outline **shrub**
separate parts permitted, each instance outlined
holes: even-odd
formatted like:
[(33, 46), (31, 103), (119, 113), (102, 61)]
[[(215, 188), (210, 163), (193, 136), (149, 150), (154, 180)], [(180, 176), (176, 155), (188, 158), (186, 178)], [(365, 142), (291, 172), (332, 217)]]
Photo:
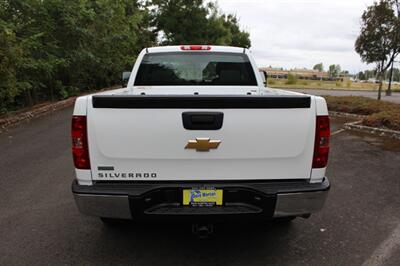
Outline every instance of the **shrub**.
[(377, 127), (382, 127), (394, 130), (400, 130), (400, 112), (387, 111), (383, 111), (383, 112), (376, 113), (371, 115), (367, 117), (363, 120), (363, 124), (368, 126)]
[(286, 84), (291, 85), (292, 85), (296, 84), (298, 79), (297, 76), (290, 73), (288, 76), (288, 78)]
[(367, 126), (378, 127), (382, 127), (394, 130), (400, 130), (400, 105), (384, 101), (380, 101), (373, 99), (364, 97), (352, 96), (325, 96), (328, 106), (329, 110), (333, 111), (351, 113), (363, 115), (367, 115), (367, 117), (363, 120), (363, 124)]

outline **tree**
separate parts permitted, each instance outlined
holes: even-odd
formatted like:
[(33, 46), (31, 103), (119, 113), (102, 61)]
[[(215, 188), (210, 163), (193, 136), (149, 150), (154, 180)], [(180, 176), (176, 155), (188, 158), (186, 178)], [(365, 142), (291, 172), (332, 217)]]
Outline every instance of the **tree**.
[[(397, 27), (396, 25), (397, 30), (397, 35), (399, 36), (395, 37), (398, 40), (396, 41), (400, 41), (400, 34), (398, 31), (399, 29), (400, 31), (400, 3), (398, 0), (394, 0), (393, 2), (392, 0), (392, 5), (395, 11), (395, 14), (397, 14)], [(386, 95), (389, 96), (392, 94), (391, 89), (393, 76), (395, 57), (397, 56), (394, 56), (390, 67), (389, 82), (388, 88), (386, 92)], [(400, 51), (399, 52), (400, 54)]]
[(317, 64), (312, 68), (315, 70), (320, 71), (318, 72), (323, 72), (324, 70), (323, 63), (319, 63)]
[(237, 17), (231, 14), (227, 15), (221, 13), (213, 2), (204, 3), (204, 0), (153, 0), (149, 2), (152, 7), (151, 20), (156, 32), (159, 33), (160, 43), (164, 45), (197, 44), (231, 45), (245, 47), (250, 47), (249, 33), (240, 29)]
[(355, 43), (355, 50), (360, 55), (362, 60), (367, 63), (375, 63), (379, 81), (378, 100), (381, 100), (381, 95), (385, 70), (389, 68), (393, 61), (400, 52), (400, 24), (398, 14), (396, 18), (393, 6), (396, 6), (399, 12), (399, 5), (397, 0), (382, 0), (376, 2), (365, 11), (362, 16), (361, 32)]
[(366, 78), (367, 80), (371, 78), (373, 78), (377, 76), (377, 72), (375, 68), (374, 70), (366, 70), (365, 72)]
[[(131, 68), (138, 54), (143, 48), (160, 44), (198, 43), (250, 47), (249, 33), (241, 30), (236, 16), (222, 14), (214, 3), (202, 0), (147, 0), (4, 0), (0, 0), (0, 114), (43, 101), (54, 100), (120, 83), (120, 76), (123, 71)], [(159, 41), (156, 37), (162, 37)]]
[(17, 43), (16, 36), (5, 22), (0, 22), (0, 113), (4, 112), (9, 104), (14, 102), (14, 97), (20, 93), (20, 92), (17, 86), (16, 72), (17, 62), (21, 54), (21, 50)]
[(248, 32), (240, 30), (238, 20), (236, 16), (231, 14), (227, 14), (229, 15), (222, 15), (221, 19), (223, 20), (223, 25), (224, 23), (225, 28), (229, 29), (230, 34), (231, 38), (229, 45), (234, 46), (241, 47), (250, 48), (251, 44), (250, 39), (250, 35)]
[(0, 0), (0, 111), (5, 112), (9, 109), (14, 109), (33, 104), (45, 100), (52, 100), (67, 97), (78, 93), (119, 83), (122, 71), (132, 67), (137, 54), (142, 48), (154, 45), (156, 41), (156, 34), (150, 30), (148, 9), (139, 0), (98, 0), (94, 1), (88, 0)]
[(348, 70), (344, 70), (340, 72), (340, 75), (345, 76), (349, 76), (350, 74)]
[(365, 74), (363, 74), (365, 73), (361, 71), (357, 74), (357, 78), (360, 80), (366, 80), (367, 79)]
[(400, 69), (398, 68), (394, 68), (393, 71), (393, 81), (400, 82)]
[(334, 65), (330, 65), (329, 68), (328, 73), (330, 78), (335, 78), (339, 76), (341, 72), (341, 68), (340, 65), (338, 65), (332, 64)]

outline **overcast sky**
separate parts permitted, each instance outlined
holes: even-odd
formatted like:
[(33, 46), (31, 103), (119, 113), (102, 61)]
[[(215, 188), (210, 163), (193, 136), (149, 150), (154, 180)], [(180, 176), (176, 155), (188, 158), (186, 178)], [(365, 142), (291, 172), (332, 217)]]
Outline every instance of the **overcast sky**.
[(218, 0), (219, 7), (225, 13), (234, 13), (239, 17), (241, 26), (250, 33), (253, 54), (259, 67), (268, 66), (289, 68), (302, 67), (312, 68), (316, 63), (323, 62), (325, 69), (331, 64), (340, 64), (342, 68), (353, 73), (366, 69), (372, 69), (373, 65), (368, 66), (362, 63), (359, 56), (354, 50), (354, 43), (359, 33), (361, 15), (368, 5), (372, 4), (374, 0)]

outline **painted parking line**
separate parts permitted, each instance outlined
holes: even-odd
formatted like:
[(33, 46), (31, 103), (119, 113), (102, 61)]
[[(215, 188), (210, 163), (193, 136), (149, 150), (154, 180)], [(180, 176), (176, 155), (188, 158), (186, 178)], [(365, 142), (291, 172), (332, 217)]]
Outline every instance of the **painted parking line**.
[(391, 233), (375, 250), (372, 254), (372, 256), (363, 263), (363, 266), (370, 266), (385, 265), (386, 260), (388, 260), (394, 253), (399, 246), (400, 248), (400, 223)]

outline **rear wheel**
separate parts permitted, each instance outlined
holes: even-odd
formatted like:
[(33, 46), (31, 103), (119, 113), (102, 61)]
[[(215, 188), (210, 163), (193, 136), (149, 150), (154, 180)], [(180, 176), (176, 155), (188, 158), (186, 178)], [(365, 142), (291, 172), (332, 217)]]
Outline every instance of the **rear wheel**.
[(295, 218), (296, 220), (296, 216), (286, 216), (288, 217), (284, 217), (274, 218), (273, 221), (274, 223), (281, 224), (290, 224)]
[(100, 217), (100, 219), (103, 223), (104, 224), (108, 226), (116, 226), (126, 224), (130, 221), (125, 219), (110, 218), (104, 217)]

